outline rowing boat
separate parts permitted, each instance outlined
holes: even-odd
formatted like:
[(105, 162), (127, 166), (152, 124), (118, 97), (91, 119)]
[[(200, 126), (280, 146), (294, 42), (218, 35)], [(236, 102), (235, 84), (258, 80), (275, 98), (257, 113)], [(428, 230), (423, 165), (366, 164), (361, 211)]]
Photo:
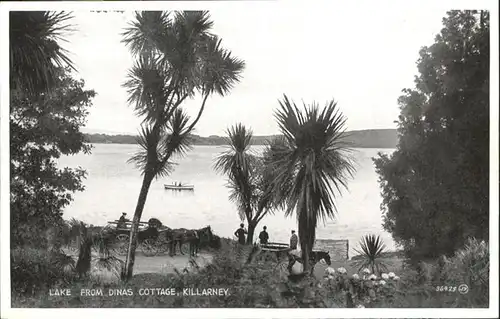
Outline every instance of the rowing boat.
[(168, 184), (164, 184), (164, 188), (166, 189), (177, 190), (194, 190), (194, 185), (185, 185), (179, 186)]

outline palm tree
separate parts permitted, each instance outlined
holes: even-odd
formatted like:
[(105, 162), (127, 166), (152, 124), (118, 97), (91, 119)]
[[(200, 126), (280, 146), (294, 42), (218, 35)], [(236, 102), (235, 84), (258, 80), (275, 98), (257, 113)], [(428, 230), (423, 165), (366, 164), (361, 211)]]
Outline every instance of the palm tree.
[(271, 186), (272, 178), (270, 171), (264, 170), (264, 159), (256, 156), (250, 149), (253, 132), (240, 123), (227, 130), (227, 136), (225, 139), (228, 149), (220, 154), (216, 159), (214, 169), (220, 173), (228, 176), (228, 187), (230, 190), (230, 200), (236, 203), (241, 220), (246, 218), (248, 226), (247, 244), (252, 244), (255, 230), (258, 223), (273, 209), (274, 205)]
[(372, 234), (363, 236), (359, 244), (359, 248), (354, 248), (355, 252), (359, 254), (360, 258), (356, 260), (355, 265), (359, 268), (358, 271), (364, 268), (370, 267), (372, 273), (378, 272), (379, 274), (383, 271), (387, 271), (387, 265), (382, 259), (383, 255), (385, 251), (386, 247), (383, 241), (380, 236), (376, 236)]
[(347, 179), (353, 175), (355, 169), (350, 153), (351, 149), (345, 139), (344, 130), (346, 119), (337, 109), (337, 104), (333, 101), (329, 102), (321, 112), (317, 104), (305, 105), (303, 112), (285, 95), (283, 101), (279, 101), (281, 109), (274, 113), (283, 137), (278, 139), (270, 146), (267, 158), (276, 176), (273, 187), (279, 205), (285, 209), (285, 215), (290, 216), (295, 210), (298, 223), (298, 230), (304, 263), (304, 272), (309, 271), (309, 255), (313, 248), (318, 219), (334, 218), (337, 210), (334, 200), (336, 192), (341, 194), (341, 188), (347, 188)]
[[(156, 11), (136, 12), (135, 19), (125, 31), (123, 40), (137, 60), (129, 72), (127, 81), (124, 85), (129, 95), (128, 102), (134, 106), (137, 115), (144, 118), (138, 144), (142, 148), (131, 160), (142, 170), (143, 180), (134, 216), (127, 259), (127, 278), (131, 278), (133, 272), (138, 226), (146, 200), (149, 188), (154, 178), (158, 178), (169, 174), (173, 168), (172, 156), (183, 156), (189, 149), (191, 133), (203, 113), (208, 97), (215, 93), (225, 96), (240, 79), (240, 75), (244, 67), (244, 62), (232, 56), (230, 52), (221, 46), (221, 40), (209, 32), (213, 24), (207, 12), (197, 11), (188, 11), (172, 13)], [(180, 106), (188, 97), (193, 97), (197, 92), (202, 96), (202, 102), (196, 118), (189, 123), (190, 118), (186, 115)]]
[(11, 91), (23, 90), (26, 94), (35, 94), (50, 90), (54, 84), (54, 80), (58, 73), (59, 68), (64, 67), (69, 67), (73, 68), (73, 64), (67, 54), (67, 51), (61, 47), (60, 42), (64, 41), (64, 34), (71, 30), (67, 23), (72, 17), (71, 13), (63, 12), (29, 11), (12, 11), (9, 18), (10, 56), (10, 75)]

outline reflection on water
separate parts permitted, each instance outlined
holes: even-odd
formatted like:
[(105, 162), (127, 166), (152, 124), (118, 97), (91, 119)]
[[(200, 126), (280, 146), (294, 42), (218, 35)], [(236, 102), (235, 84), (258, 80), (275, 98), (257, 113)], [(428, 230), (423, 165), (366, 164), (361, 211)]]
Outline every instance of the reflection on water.
[[(225, 177), (216, 174), (213, 169), (213, 160), (224, 147), (204, 146), (196, 146), (185, 158), (176, 160), (178, 164), (171, 176), (153, 181), (150, 188), (142, 219), (157, 218), (170, 227), (200, 228), (210, 224), (215, 232), (222, 236), (230, 237), (239, 226), (240, 221), (234, 205), (228, 199)], [(87, 170), (86, 191), (75, 194), (75, 200), (64, 211), (65, 218), (75, 217), (89, 223), (100, 225), (118, 218), (123, 211), (133, 215), (141, 185), (142, 177), (139, 171), (127, 161), (137, 149), (137, 145), (96, 144), (91, 155), (79, 154), (75, 156), (60, 158), (60, 165), (72, 167), (80, 166)], [(390, 149), (356, 149), (355, 156), (357, 167), (357, 173), (349, 183), (349, 189), (336, 199), (338, 213), (335, 220), (320, 221), (315, 238), (349, 239), (351, 248), (355, 247), (361, 236), (369, 233), (380, 234), (389, 248), (394, 249), (392, 238), (382, 230), (380, 206), (381, 200), (377, 177), (371, 158), (379, 151), (386, 153), (394, 151)], [(271, 241), (288, 242), (290, 229), (297, 229), (295, 216), (285, 217), (283, 212), (277, 212), (264, 218), (258, 226), (258, 232), (266, 224)], [(194, 185), (194, 191), (179, 191), (165, 190), (162, 185), (180, 181), (184, 184)], [(263, 147), (255, 147), (256, 152), (260, 151)]]

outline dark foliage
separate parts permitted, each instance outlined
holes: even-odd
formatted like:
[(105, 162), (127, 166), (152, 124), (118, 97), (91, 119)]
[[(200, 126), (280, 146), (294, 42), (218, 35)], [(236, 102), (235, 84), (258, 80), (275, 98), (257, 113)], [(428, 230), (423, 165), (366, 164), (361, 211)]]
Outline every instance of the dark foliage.
[(414, 260), (437, 257), (442, 254), (450, 255), (464, 244), (468, 237), (489, 240), (489, 114), (489, 13), (484, 11), (451, 11), (443, 21), (444, 26), (433, 45), (422, 48), (418, 62), (419, 75), (415, 78), (415, 88), (403, 90), (404, 94), (399, 99), (401, 111), (398, 122), (399, 143), (396, 152), (389, 156), (380, 154), (375, 163), (382, 189), (384, 218), (384, 227)]
[(48, 253), (44, 250), (24, 247), (11, 250), (11, 285), (13, 294), (26, 295), (33, 295), (40, 292), (45, 292), (53, 286), (59, 283), (69, 283), (73, 278), (74, 261), (69, 257), (59, 252), (55, 251)]
[(15, 246), (24, 244), (41, 245), (46, 243), (45, 230), (56, 225), (62, 226), (62, 209), (72, 201), (72, 192), (84, 190), (82, 179), (86, 176), (82, 168), (72, 169), (66, 168), (60, 169), (57, 165), (57, 159), (62, 155), (68, 155), (80, 152), (90, 153), (90, 146), (84, 143), (84, 136), (79, 130), (84, 124), (95, 91), (84, 89), (84, 82), (75, 80), (71, 77), (68, 70), (58, 69), (57, 76), (54, 80), (55, 85), (51, 94), (45, 93), (29, 97), (18, 91), (11, 91), (10, 119), (11, 185), (11, 245)]
[(71, 60), (67, 57), (67, 51), (62, 48), (60, 44), (64, 36), (70, 29), (69, 21), (72, 17), (69, 13), (63, 12), (29, 11), (11, 11), (9, 19), (10, 57), (10, 78), (11, 90), (23, 91), (26, 95), (35, 95), (39, 93), (52, 90), (57, 85), (58, 69), (62, 67), (73, 67)]

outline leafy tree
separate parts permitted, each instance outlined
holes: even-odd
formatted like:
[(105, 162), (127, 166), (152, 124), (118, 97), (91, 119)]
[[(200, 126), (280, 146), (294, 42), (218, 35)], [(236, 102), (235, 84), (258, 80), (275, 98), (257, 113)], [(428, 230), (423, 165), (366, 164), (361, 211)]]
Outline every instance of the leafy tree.
[(9, 24), (10, 50), (10, 100), (11, 172), (11, 246), (27, 244), (38, 245), (47, 244), (43, 232), (56, 224), (62, 224), (62, 210), (71, 200), (71, 194), (75, 191), (84, 189), (81, 181), (85, 174), (84, 170), (57, 169), (55, 161), (61, 154), (74, 154), (81, 151), (89, 152), (90, 148), (83, 143), (83, 136), (78, 130), (85, 122), (86, 110), (91, 104), (91, 98), (95, 95), (94, 91), (83, 90), (84, 83), (73, 79), (69, 73), (73, 66), (65, 51), (60, 45), (70, 28), (67, 23), (72, 17), (69, 13), (61, 12), (29, 11), (10, 12)]
[(255, 230), (257, 225), (274, 207), (273, 197), (271, 188), (272, 178), (271, 171), (265, 170), (264, 159), (256, 156), (250, 149), (253, 133), (240, 123), (228, 129), (225, 141), (229, 148), (220, 154), (217, 158), (214, 166), (217, 171), (228, 176), (228, 186), (230, 190), (230, 200), (236, 203), (241, 220), (246, 218), (248, 226), (247, 244), (252, 244)]
[(60, 42), (64, 41), (64, 34), (70, 31), (70, 25), (67, 24), (72, 17), (70, 13), (62, 12), (32, 11), (11, 11), (9, 19), (10, 55), (10, 85), (11, 90), (23, 90), (27, 93), (34, 94), (52, 89), (56, 85), (60, 67), (69, 67), (73, 68), (73, 64), (67, 55), (67, 51), (61, 47)]
[[(141, 149), (131, 160), (142, 170), (143, 180), (134, 215), (126, 266), (127, 279), (132, 277), (137, 241), (138, 223), (142, 215), (149, 188), (154, 178), (158, 178), (169, 174), (173, 168), (172, 156), (182, 156), (189, 149), (191, 133), (203, 113), (208, 97), (215, 93), (225, 96), (239, 80), (244, 66), (244, 62), (232, 56), (230, 52), (221, 46), (221, 40), (209, 32), (213, 24), (207, 12), (187, 11), (174, 13), (154, 11), (136, 13), (135, 19), (124, 33), (123, 41), (137, 58), (134, 66), (130, 69), (127, 81), (124, 85), (128, 91), (130, 104), (134, 105), (136, 114), (144, 118), (139, 139)], [(202, 96), (202, 102), (196, 118), (190, 122), (180, 106), (186, 98), (193, 97), (197, 92)]]
[(27, 96), (23, 91), (11, 91), (10, 109), (11, 195), (11, 242), (13, 246), (25, 244), (37, 245), (46, 243), (43, 234), (46, 229), (62, 222), (62, 209), (72, 201), (72, 192), (84, 190), (82, 179), (86, 176), (83, 169), (58, 168), (57, 160), (62, 154), (68, 155), (80, 152), (89, 153), (91, 147), (84, 143), (84, 135), (79, 130), (84, 124), (92, 99), (95, 95), (94, 91), (84, 89), (84, 80), (74, 80), (67, 69), (60, 69), (54, 74), (52, 94), (43, 93), (36, 96), (32, 95)]
[(489, 184), (489, 13), (485, 11), (450, 11), (443, 20), (444, 26), (433, 45), (421, 49), (418, 64), (419, 75), (415, 79), (415, 88), (402, 90), (404, 94), (398, 100), (401, 111), (398, 122), (399, 143), (393, 155), (380, 155), (374, 160), (382, 189), (384, 217), (384, 228), (391, 233), (396, 241), (404, 247), (410, 257), (431, 258), (444, 254), (450, 255), (464, 244), (468, 236), (488, 240)]
[(342, 188), (347, 188), (347, 181), (355, 171), (352, 159), (349, 153), (350, 149), (349, 144), (345, 140), (344, 130), (346, 118), (340, 113), (335, 102), (331, 100), (321, 112), (316, 102), (309, 106), (305, 105), (303, 112), (285, 95), (283, 101), (280, 101), (281, 109), (276, 112), (276, 118), (284, 138), (277, 139), (271, 144), (266, 156), (269, 167), (275, 174), (273, 189), (279, 205), (286, 208), (285, 214), (290, 215), (295, 211), (297, 216), (299, 237), (305, 273), (309, 270), (309, 255), (313, 248), (317, 223), (319, 219), (324, 219), (335, 216), (336, 208), (334, 200), (336, 192), (340, 193)]

